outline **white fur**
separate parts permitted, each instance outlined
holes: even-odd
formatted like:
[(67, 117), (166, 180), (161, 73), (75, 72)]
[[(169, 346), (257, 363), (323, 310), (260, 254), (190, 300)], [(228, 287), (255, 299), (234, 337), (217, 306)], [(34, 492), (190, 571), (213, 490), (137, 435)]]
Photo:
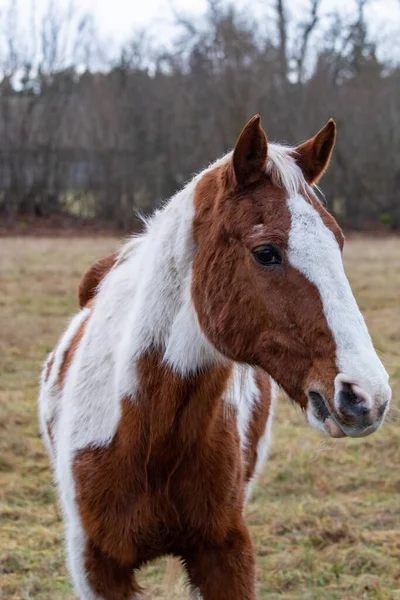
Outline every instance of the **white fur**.
[(304, 177), (300, 168), (294, 158), (295, 149), (291, 147), (277, 144), (268, 144), (267, 173), (281, 185), (286, 191), (289, 197), (291, 197), (297, 194), (300, 184), (304, 185)]
[[(47, 449), (51, 457), (54, 458), (53, 448), (47, 430), (47, 424), (51, 423), (53, 433), (55, 440), (57, 437), (57, 425), (58, 421), (57, 414), (60, 408), (59, 396), (59, 392), (57, 384), (58, 375), (66, 352), (79, 328), (90, 311), (84, 308), (72, 318), (66, 330), (62, 336), (56, 349), (48, 356), (43, 367), (40, 381), (39, 408), (39, 415), (40, 429)], [(46, 379), (49, 364), (52, 359), (53, 361), (47, 380)]]
[[(256, 383), (256, 369), (240, 365), (235, 365), (233, 375), (233, 382), (235, 401), (238, 408), (238, 425), (242, 451), (245, 450), (248, 443), (248, 429), (255, 405), (263, 401), (263, 399), (260, 395), (260, 391)], [(269, 449), (271, 442), (271, 436), (272, 424), (276, 402), (278, 394), (278, 385), (270, 378), (271, 386), (271, 402), (265, 430), (258, 443), (257, 452), (257, 460), (253, 476), (246, 486), (245, 497), (247, 503), (250, 499), (254, 485), (261, 471), (268, 454)]]
[(390, 399), (390, 389), (388, 385), (388, 376), (375, 351), (364, 320), (359, 310), (343, 268), (341, 253), (335, 237), (331, 230), (325, 226), (316, 209), (298, 194), (289, 198), (287, 203), (291, 216), (291, 227), (289, 235), (288, 255), (291, 265), (298, 270), (317, 287), (321, 298), (325, 317), (336, 343), (337, 365), (339, 372), (343, 374), (353, 383), (357, 384), (379, 403)]
[[(273, 422), (278, 395), (278, 386), (274, 380), (270, 379), (271, 385), (271, 399), (268, 418), (267, 421), (266, 428), (258, 443), (257, 452), (257, 460), (254, 473), (246, 488), (246, 502), (250, 501), (254, 485), (262, 471), (264, 464), (268, 457), (272, 439), (272, 422)], [(258, 402), (262, 402), (262, 398), (259, 398)]]
[(234, 366), (229, 388), (228, 392), (233, 398), (230, 402), (236, 402), (238, 413), (238, 424), (240, 439), (240, 443), (243, 451), (247, 444), (247, 433), (248, 427), (253, 411), (254, 406), (258, 401), (260, 393), (256, 380), (256, 369), (238, 364)]

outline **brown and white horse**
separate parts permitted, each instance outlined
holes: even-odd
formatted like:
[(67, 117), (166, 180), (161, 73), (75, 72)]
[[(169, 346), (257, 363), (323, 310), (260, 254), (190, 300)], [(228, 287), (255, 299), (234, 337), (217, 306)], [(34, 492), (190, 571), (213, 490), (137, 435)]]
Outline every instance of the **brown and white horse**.
[(43, 370), (39, 402), (42, 431), (53, 465), (64, 514), (69, 566), (76, 589), (82, 599), (126, 600), (140, 597), (134, 573), (145, 562), (167, 553), (179, 557), (185, 566), (194, 597), (209, 600), (253, 600), (255, 596), (254, 553), (243, 515), (243, 501), (268, 447), (274, 391), (271, 376), (306, 413), (311, 424), (335, 437), (369, 435), (381, 425), (391, 400), (388, 377), (377, 355), (342, 268), (343, 235), (338, 225), (316, 197), (312, 189), (328, 165), (335, 138), (335, 125), (332, 120), (314, 137), (296, 148), (269, 144), (257, 115), (246, 125), (233, 151), (198, 175), (149, 220), (144, 234), (129, 241), (118, 254), (105, 259), (86, 274), (80, 289), (81, 311), (74, 317)]

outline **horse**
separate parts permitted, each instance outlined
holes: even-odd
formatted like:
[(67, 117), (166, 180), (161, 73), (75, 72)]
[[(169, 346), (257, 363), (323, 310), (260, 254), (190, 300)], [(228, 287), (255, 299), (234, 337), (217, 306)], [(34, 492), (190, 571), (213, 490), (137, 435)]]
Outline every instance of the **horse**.
[(315, 187), (329, 164), (336, 137), (336, 126), (332, 119), (313, 137), (295, 147), (269, 143), (258, 114), (247, 123), (232, 150), (196, 176), (148, 219), (143, 233), (128, 240), (117, 253), (87, 272), (78, 291), (82, 309), (75, 315), (42, 370), (39, 400), (40, 428), (51, 461), (63, 511), (69, 569), (77, 592), (83, 600), (137, 600), (142, 593), (135, 574), (142, 565), (165, 554), (177, 557), (185, 567), (192, 597), (207, 600), (255, 600), (255, 554), (242, 509), (268, 449), (277, 385), (301, 408), (311, 425), (333, 437), (370, 435), (382, 425), (392, 397), (387, 374), (379, 359), (344, 272), (342, 257), (344, 237), (338, 224), (316, 195)]

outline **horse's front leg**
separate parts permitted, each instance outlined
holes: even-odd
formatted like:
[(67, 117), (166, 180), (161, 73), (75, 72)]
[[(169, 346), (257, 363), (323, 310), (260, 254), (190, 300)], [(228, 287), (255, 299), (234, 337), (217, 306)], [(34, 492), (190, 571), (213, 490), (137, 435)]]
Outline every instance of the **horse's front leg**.
[(230, 531), (222, 544), (218, 546), (204, 544), (201, 548), (197, 548), (183, 557), (188, 572), (190, 583), (193, 589), (191, 598), (206, 600), (255, 600), (255, 564), (253, 546), (246, 526), (243, 522), (239, 527)]

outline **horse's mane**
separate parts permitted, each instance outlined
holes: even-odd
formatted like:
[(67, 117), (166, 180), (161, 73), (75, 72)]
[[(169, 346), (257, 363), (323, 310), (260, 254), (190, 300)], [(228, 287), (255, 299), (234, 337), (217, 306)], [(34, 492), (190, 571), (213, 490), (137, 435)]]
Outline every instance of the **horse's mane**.
[(267, 173), (271, 178), (273, 183), (284, 189), (288, 192), (289, 197), (296, 195), (300, 189), (307, 186), (302, 170), (296, 161), (296, 149), (290, 146), (280, 144), (270, 143), (268, 145)]

